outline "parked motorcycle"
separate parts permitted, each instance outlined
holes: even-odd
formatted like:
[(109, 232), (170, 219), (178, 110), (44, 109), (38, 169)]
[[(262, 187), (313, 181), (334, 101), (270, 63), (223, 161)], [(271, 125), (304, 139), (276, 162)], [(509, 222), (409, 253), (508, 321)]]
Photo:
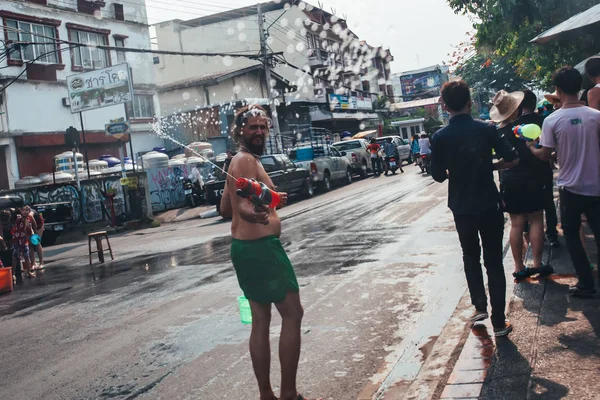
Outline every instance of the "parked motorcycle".
[(184, 193), (186, 197), (186, 203), (189, 207), (194, 208), (204, 203), (204, 194), (202, 189), (198, 183), (195, 183), (189, 178), (184, 181)]

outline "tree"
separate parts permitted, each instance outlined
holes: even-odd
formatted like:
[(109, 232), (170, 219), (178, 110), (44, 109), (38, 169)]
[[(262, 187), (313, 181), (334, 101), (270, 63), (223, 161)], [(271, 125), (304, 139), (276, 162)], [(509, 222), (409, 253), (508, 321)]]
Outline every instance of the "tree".
[(389, 109), (391, 103), (387, 96), (380, 96), (374, 101), (373, 102), (373, 109), (374, 111), (385, 110)]
[(586, 10), (596, 4), (597, 0), (494, 0), (448, 0), (449, 5), (457, 12), (469, 14), (475, 17), (474, 27), (477, 31), (474, 44), (475, 50), (480, 58), (471, 64), (471, 73), (476, 72), (472, 67), (487, 57), (496, 68), (505, 68), (505, 73), (512, 73), (524, 83), (530, 83), (541, 88), (548, 88), (552, 74), (560, 66), (573, 65), (588, 57), (600, 52), (600, 41), (594, 39), (593, 30), (582, 29), (566, 35), (560, 40), (541, 45), (529, 43), (532, 38), (578, 13)]

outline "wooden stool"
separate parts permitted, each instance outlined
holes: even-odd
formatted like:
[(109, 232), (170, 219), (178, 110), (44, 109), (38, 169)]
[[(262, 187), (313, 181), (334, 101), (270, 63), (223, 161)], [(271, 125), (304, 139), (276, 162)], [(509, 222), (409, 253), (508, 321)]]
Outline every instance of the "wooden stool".
[[(101, 232), (89, 233), (88, 237), (89, 257), (90, 265), (92, 264), (92, 254), (98, 253), (99, 260), (100, 264), (105, 262), (104, 257), (104, 251), (102, 243), (102, 239), (105, 238), (107, 243), (108, 249), (110, 252), (111, 260), (114, 260), (112, 250), (108, 236), (107, 231), (99, 231)], [(91, 243), (93, 238), (96, 242), (97, 251), (92, 251)]]

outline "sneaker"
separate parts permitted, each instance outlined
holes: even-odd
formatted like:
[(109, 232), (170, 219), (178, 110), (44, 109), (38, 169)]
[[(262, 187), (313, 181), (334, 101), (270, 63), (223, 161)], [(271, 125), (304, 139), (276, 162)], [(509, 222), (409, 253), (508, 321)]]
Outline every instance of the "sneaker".
[(569, 294), (575, 297), (587, 298), (591, 298), (595, 296), (596, 294), (596, 289), (594, 288), (589, 288), (589, 289), (578, 287), (580, 286), (571, 286), (569, 290)]
[(506, 336), (513, 331), (513, 328), (509, 321), (505, 322), (505, 326), (501, 328), (494, 328), (494, 336), (497, 337), (504, 337)]
[(475, 311), (475, 313), (470, 317), (470, 321), (474, 323), (477, 322), (482, 321), (488, 318), (489, 318), (489, 313), (488, 315), (487, 311)]

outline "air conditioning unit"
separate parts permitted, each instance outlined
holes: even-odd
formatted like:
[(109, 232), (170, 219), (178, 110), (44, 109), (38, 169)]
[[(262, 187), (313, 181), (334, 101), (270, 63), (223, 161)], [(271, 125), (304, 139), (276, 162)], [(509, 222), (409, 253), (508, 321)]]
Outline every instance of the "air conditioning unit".
[(63, 99), (62, 97), (62, 103), (64, 107), (70, 107), (71, 103), (70, 105), (70, 99), (68, 97), (64, 97)]

